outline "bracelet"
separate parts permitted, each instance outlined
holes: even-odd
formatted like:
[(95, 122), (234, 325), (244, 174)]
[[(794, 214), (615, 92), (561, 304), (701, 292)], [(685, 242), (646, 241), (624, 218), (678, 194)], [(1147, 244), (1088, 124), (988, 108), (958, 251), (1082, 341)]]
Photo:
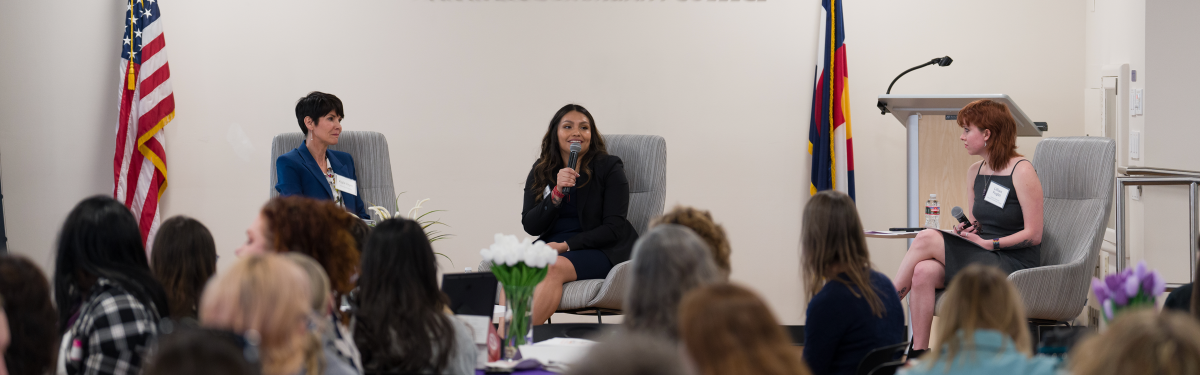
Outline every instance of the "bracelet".
[(565, 196), (560, 190), (556, 185), (552, 192), (551, 191), (553, 198), (557, 200), (561, 200)]
[(995, 238), (994, 240), (993, 238), (993, 249), (996, 250), (1000, 250), (1000, 247), (999, 238)]

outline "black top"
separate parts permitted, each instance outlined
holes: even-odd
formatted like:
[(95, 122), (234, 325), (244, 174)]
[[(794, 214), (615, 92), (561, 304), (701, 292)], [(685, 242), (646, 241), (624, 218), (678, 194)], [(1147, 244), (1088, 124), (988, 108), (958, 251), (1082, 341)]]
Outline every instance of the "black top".
[[(871, 270), (869, 279), (874, 291), (883, 303), (885, 311), (882, 317), (875, 316), (866, 300), (860, 296), (857, 289), (838, 281), (830, 281), (812, 298), (807, 307), (803, 356), (814, 375), (837, 374), (854, 374), (859, 364), (871, 350), (905, 341), (906, 333), (904, 311), (893, 284), (884, 274)], [(838, 276), (844, 278), (845, 273)]]
[(556, 242), (564, 242), (582, 232), (582, 228), (577, 207), (577, 190), (572, 190), (570, 193), (566, 194), (558, 208), (559, 215), (552, 228), (546, 233), (542, 234), (539, 239), (547, 243)]
[(1193, 286), (1192, 282), (1187, 284), (1183, 285), (1171, 292), (1166, 299), (1164, 305), (1164, 309), (1168, 309), (1187, 313), (1191, 313), (1191, 302), (1193, 290)]
[[(593, 176), (581, 175), (572, 191), (574, 203), (581, 231), (565, 241), (571, 250), (594, 249), (602, 251), (614, 265), (630, 259), (633, 244), (638, 238), (637, 232), (626, 219), (629, 205), (629, 184), (619, 157), (612, 155), (602, 155), (594, 158), (589, 165)], [(555, 206), (546, 191), (547, 186), (533, 187), (534, 170), (532, 167), (525, 183), (522, 216), (522, 223), (525, 231), (529, 234), (543, 237), (551, 231), (558, 222), (563, 205)]]
[[(1017, 164), (1028, 160), (1022, 159), (1016, 162), (1008, 176), (990, 175), (977, 175), (974, 186), (974, 203), (972, 209), (973, 215), (980, 225), (978, 234), (981, 238), (988, 239), (1000, 238), (1012, 235), (1024, 229), (1025, 225), (1022, 206), (1018, 199), (1012, 176)], [(1040, 245), (1019, 248), (1005, 248), (1005, 254), (1026, 268), (1039, 266), (1040, 260)], [(986, 193), (992, 182), (1010, 190), (1002, 208), (984, 200)]]

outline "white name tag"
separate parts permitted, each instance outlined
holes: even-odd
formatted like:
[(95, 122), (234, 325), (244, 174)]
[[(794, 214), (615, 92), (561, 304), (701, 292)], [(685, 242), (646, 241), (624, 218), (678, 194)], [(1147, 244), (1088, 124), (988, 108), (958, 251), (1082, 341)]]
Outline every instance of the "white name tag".
[(1003, 208), (1008, 196), (1010, 189), (1002, 186), (993, 181), (990, 184), (985, 196), (985, 201), (994, 205), (1000, 208)]
[(543, 199), (550, 195), (551, 193), (551, 187), (548, 185), (545, 189), (543, 195)]
[(335, 186), (337, 190), (351, 194), (357, 196), (357, 184), (355, 180), (336, 174), (335, 175)]

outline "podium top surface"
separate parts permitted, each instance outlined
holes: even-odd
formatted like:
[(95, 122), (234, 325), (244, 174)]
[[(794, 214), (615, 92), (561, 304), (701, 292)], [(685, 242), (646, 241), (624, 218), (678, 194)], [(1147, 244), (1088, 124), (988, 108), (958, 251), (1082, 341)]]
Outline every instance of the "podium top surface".
[(879, 95), (878, 100), (884, 103), (902, 125), (906, 125), (908, 117), (913, 114), (928, 115), (956, 115), (961, 108), (973, 101), (983, 99), (988, 99), (1005, 104), (1013, 115), (1017, 126), (1017, 136), (1030, 136), (1039, 137), (1043, 134), (1017, 104), (1007, 94), (945, 94), (943, 95)]

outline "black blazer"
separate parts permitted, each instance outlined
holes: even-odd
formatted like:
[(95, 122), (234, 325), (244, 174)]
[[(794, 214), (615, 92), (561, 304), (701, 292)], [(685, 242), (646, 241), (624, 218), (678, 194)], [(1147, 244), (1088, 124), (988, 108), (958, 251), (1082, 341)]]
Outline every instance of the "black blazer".
[[(594, 179), (581, 187), (592, 176), (580, 175), (576, 189), (577, 205), (582, 232), (565, 241), (570, 249), (594, 249), (601, 250), (614, 266), (630, 259), (632, 248), (639, 235), (626, 218), (630, 200), (629, 184), (619, 157), (612, 155), (605, 155), (594, 158), (590, 165)], [(558, 217), (559, 208), (548, 195), (538, 202), (537, 197), (544, 194), (545, 187), (533, 188), (535, 170), (531, 169), (525, 184), (522, 217), (522, 223), (525, 231), (531, 235), (542, 236), (553, 227)]]

